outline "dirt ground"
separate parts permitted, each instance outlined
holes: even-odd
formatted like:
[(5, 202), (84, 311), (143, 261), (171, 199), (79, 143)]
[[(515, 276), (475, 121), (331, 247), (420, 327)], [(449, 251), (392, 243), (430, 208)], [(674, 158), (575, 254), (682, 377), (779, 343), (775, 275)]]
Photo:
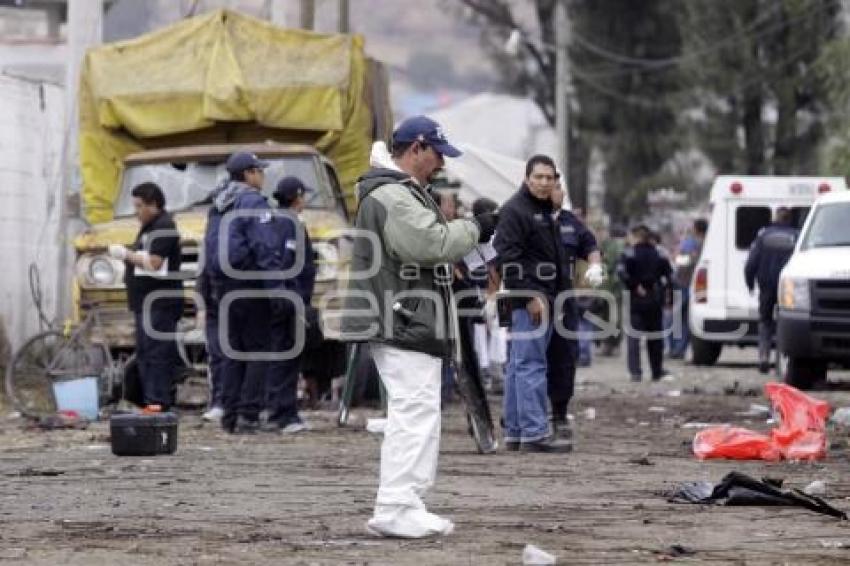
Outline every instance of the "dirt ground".
[[(635, 564), (668, 561), (733, 564), (850, 564), (850, 524), (795, 508), (728, 507), (670, 504), (662, 494), (681, 481), (718, 480), (730, 470), (785, 478), (788, 486), (803, 487), (816, 478), (827, 482), (827, 499), (838, 507), (850, 511), (850, 454), (847, 431), (830, 429), (829, 459), (815, 464), (697, 461), (690, 452), (694, 430), (686, 423), (725, 422), (766, 429), (765, 416), (744, 415), (752, 403), (767, 404), (759, 389), (765, 379), (754, 370), (752, 350), (724, 353), (719, 367), (708, 370), (670, 361), (674, 382), (628, 384), (623, 360), (597, 358), (594, 367), (580, 370), (575, 415), (576, 450), (570, 455), (533, 455), (503, 452), (486, 456), (476, 454), (457, 404), (446, 410), (438, 482), (428, 499), (431, 510), (455, 520), (455, 533), (443, 539), (408, 541), (375, 539), (364, 532), (376, 489), (380, 439), (362, 429), (368, 412), (357, 411), (352, 427), (337, 428), (330, 413), (305, 413), (315, 430), (296, 437), (228, 437), (192, 413), (182, 414), (178, 452), (173, 457), (117, 458), (109, 452), (107, 424), (98, 422), (85, 431), (34, 432), (22, 430), (20, 420), (3, 416), (0, 427), (0, 562), (15, 564), (307, 564), (519, 564), (523, 547), (529, 542), (557, 555), (559, 564)], [(835, 406), (850, 406), (850, 392), (817, 393)], [(688, 554), (675, 557), (674, 545), (680, 545)]]

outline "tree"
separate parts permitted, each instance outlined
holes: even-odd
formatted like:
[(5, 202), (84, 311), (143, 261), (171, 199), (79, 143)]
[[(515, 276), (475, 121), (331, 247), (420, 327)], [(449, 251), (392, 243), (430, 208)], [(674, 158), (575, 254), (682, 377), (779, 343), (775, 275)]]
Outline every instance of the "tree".
[(639, 2), (624, 0), (585, 0), (568, 3), (572, 26), (570, 51), (571, 69), (579, 106), (579, 131), (602, 148), (607, 166), (605, 208), (615, 219), (623, 219), (645, 210), (647, 192), (659, 186), (653, 185), (662, 174), (662, 168), (682, 144), (683, 133), (677, 128), (677, 100), (681, 93), (680, 74), (672, 61), (681, 54), (682, 43), (679, 33), (676, 6), (665, 0), (646, 0)]
[[(606, 210), (617, 218), (645, 205), (646, 179), (657, 173), (676, 145), (676, 109), (667, 100), (678, 88), (676, 68), (656, 69), (653, 62), (678, 55), (681, 48), (675, 13), (664, 0), (572, 0), (567, 3), (570, 25), (569, 63), (574, 93), (570, 102), (568, 183), (576, 205), (585, 206), (590, 151), (595, 145), (601, 149), (607, 166)], [(556, 0), (537, 0), (525, 4), (504, 0), (459, 0), (469, 9), (468, 17), (481, 27), (484, 45), (501, 71), (508, 91), (530, 95), (553, 126), (555, 122), (555, 17)], [(534, 24), (524, 34), (527, 39), (518, 57), (508, 57), (503, 47), (512, 29), (522, 29), (519, 15), (523, 8), (532, 14)]]
[(773, 174), (818, 173), (818, 149), (824, 140), (831, 102), (826, 76), (818, 71), (820, 62), (840, 30), (840, 0), (693, 0), (684, 4), (682, 27), (687, 30), (685, 56), (694, 95), (694, 105), (701, 110), (694, 124), (700, 147), (710, 156), (721, 173)]

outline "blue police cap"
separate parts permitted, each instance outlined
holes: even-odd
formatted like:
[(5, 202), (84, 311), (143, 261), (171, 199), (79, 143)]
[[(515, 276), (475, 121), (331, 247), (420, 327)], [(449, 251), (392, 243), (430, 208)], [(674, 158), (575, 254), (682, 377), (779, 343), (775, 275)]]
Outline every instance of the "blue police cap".
[(226, 168), (228, 172), (232, 174), (255, 168), (264, 169), (269, 166), (268, 162), (259, 159), (255, 154), (248, 152), (236, 152), (229, 157), (226, 163)]
[(393, 143), (405, 143), (420, 142), (428, 145), (434, 148), (440, 154), (447, 157), (456, 157), (461, 156), (462, 152), (449, 143), (439, 124), (429, 118), (420, 115), (406, 119), (398, 126), (393, 135)]
[(280, 203), (287, 203), (291, 202), (297, 197), (309, 192), (313, 192), (313, 189), (305, 185), (298, 177), (292, 176), (286, 176), (279, 181), (272, 196)]

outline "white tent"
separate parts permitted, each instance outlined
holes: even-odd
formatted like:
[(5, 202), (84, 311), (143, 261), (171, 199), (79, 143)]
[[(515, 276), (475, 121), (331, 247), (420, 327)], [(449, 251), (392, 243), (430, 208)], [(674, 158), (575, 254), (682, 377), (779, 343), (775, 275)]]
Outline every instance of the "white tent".
[(479, 148), (524, 161), (533, 154), (540, 153), (548, 154), (554, 157), (557, 152), (557, 139), (554, 131), (537, 105), (530, 99), (491, 93), (483, 93), (468, 98), (456, 104), (429, 113), (429, 117), (439, 122), (451, 142), (465, 143)]
[(480, 148), (470, 144), (458, 143), (459, 149), (463, 150), (463, 155), (458, 158), (445, 160), (445, 169), (450, 181), (460, 181), (459, 198), (465, 203), (470, 203), (481, 197), (487, 197), (501, 204), (506, 200), (516, 191), (523, 179), (525, 163), (520, 160)]
[[(460, 181), (458, 195), (461, 201), (468, 204), (481, 197), (487, 197), (501, 204), (517, 191), (525, 176), (525, 161), (467, 144), (457, 143), (464, 154), (457, 158), (445, 160), (445, 169), (450, 181)], [(564, 206), (568, 209), (570, 205), (568, 195)]]

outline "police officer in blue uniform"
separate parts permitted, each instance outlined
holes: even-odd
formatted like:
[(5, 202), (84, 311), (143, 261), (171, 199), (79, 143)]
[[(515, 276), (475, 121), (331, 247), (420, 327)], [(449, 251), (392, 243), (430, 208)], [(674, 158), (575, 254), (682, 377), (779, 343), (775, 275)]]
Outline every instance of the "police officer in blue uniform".
[[(267, 354), (269, 346), (270, 312), (280, 308), (278, 301), (262, 296), (265, 289), (281, 287), (282, 282), (252, 278), (251, 271), (281, 271), (283, 266), (282, 251), (277, 247), (272, 212), (266, 199), (260, 192), (264, 183), (264, 170), (269, 164), (246, 152), (236, 152), (225, 163), (230, 178), (214, 192), (204, 242), (205, 267), (214, 302), (218, 304), (219, 336), (227, 340), (222, 346), (221, 370), (223, 415), (220, 423), (226, 432), (241, 434), (255, 433), (259, 427), (259, 416), (263, 403), (263, 391), (267, 362), (250, 354)], [(226, 309), (221, 308), (229, 293), (252, 290), (258, 296), (234, 299)], [(235, 355), (230, 357), (226, 344)], [(227, 270), (223, 260), (230, 264)]]
[(621, 256), (617, 269), (629, 301), (629, 320), (624, 321), (624, 328), (632, 330), (632, 335), (627, 335), (627, 362), (631, 380), (638, 383), (643, 379), (640, 358), (640, 340), (647, 332), (647, 348), (652, 380), (657, 381), (666, 375), (663, 365), (663, 339), (655, 336), (661, 333), (663, 328), (663, 310), (671, 289), (672, 279), (672, 270), (669, 260), (662, 256), (657, 247), (651, 240), (651, 231), (646, 225), (639, 225), (632, 229), (633, 245), (626, 248)]
[[(291, 351), (295, 347), (296, 325), (306, 325), (315, 281), (316, 270), (311, 241), (303, 224), (298, 217), (306, 205), (307, 194), (314, 191), (295, 176), (287, 176), (279, 181), (273, 196), (283, 212), (274, 222), (283, 259), (284, 268), (300, 267), (298, 273), (286, 283), (286, 288), (295, 291), (302, 302), (303, 309), (296, 309), (289, 303), (287, 309), (273, 312), (271, 320), (271, 351), (277, 354)], [(296, 356), (287, 360), (275, 360), (268, 364), (266, 383), (266, 407), (268, 414), (268, 421), (262, 424), (262, 431), (269, 432), (298, 433), (309, 428), (297, 412), (297, 387), (302, 351)], [(318, 324), (318, 320), (310, 318), (310, 324)], [(305, 313), (305, 318), (296, 315), (299, 311)], [(303, 334), (307, 337), (307, 328)]]
[[(567, 440), (571, 438), (571, 431), (568, 425), (567, 413), (568, 405), (574, 393), (574, 386), (578, 345), (575, 335), (579, 327), (579, 315), (575, 298), (569, 298), (564, 303), (563, 321), (565, 330), (572, 332), (574, 336), (565, 336), (556, 330), (553, 334), (547, 350), (547, 388), (552, 410), (552, 424), (554, 432), (562, 439)], [(566, 282), (565, 286), (571, 288), (575, 277), (576, 260), (580, 258), (589, 262), (590, 266), (586, 280), (594, 287), (603, 284), (605, 277), (601, 265), (601, 257), (595, 236), (577, 216), (570, 211), (561, 209), (565, 196), (565, 192), (560, 184), (553, 190), (552, 197), (553, 205), (557, 215), (557, 227), (564, 252), (564, 259), (562, 280)]]
[(779, 275), (791, 256), (799, 234), (798, 230), (792, 226), (791, 212), (788, 208), (782, 207), (777, 210), (774, 223), (760, 230), (751, 247), (745, 267), (745, 278), (748, 289), (753, 293), (755, 283), (758, 282), (759, 292), (759, 371), (764, 374), (769, 372), (770, 354), (775, 331), (774, 309), (777, 303)]

